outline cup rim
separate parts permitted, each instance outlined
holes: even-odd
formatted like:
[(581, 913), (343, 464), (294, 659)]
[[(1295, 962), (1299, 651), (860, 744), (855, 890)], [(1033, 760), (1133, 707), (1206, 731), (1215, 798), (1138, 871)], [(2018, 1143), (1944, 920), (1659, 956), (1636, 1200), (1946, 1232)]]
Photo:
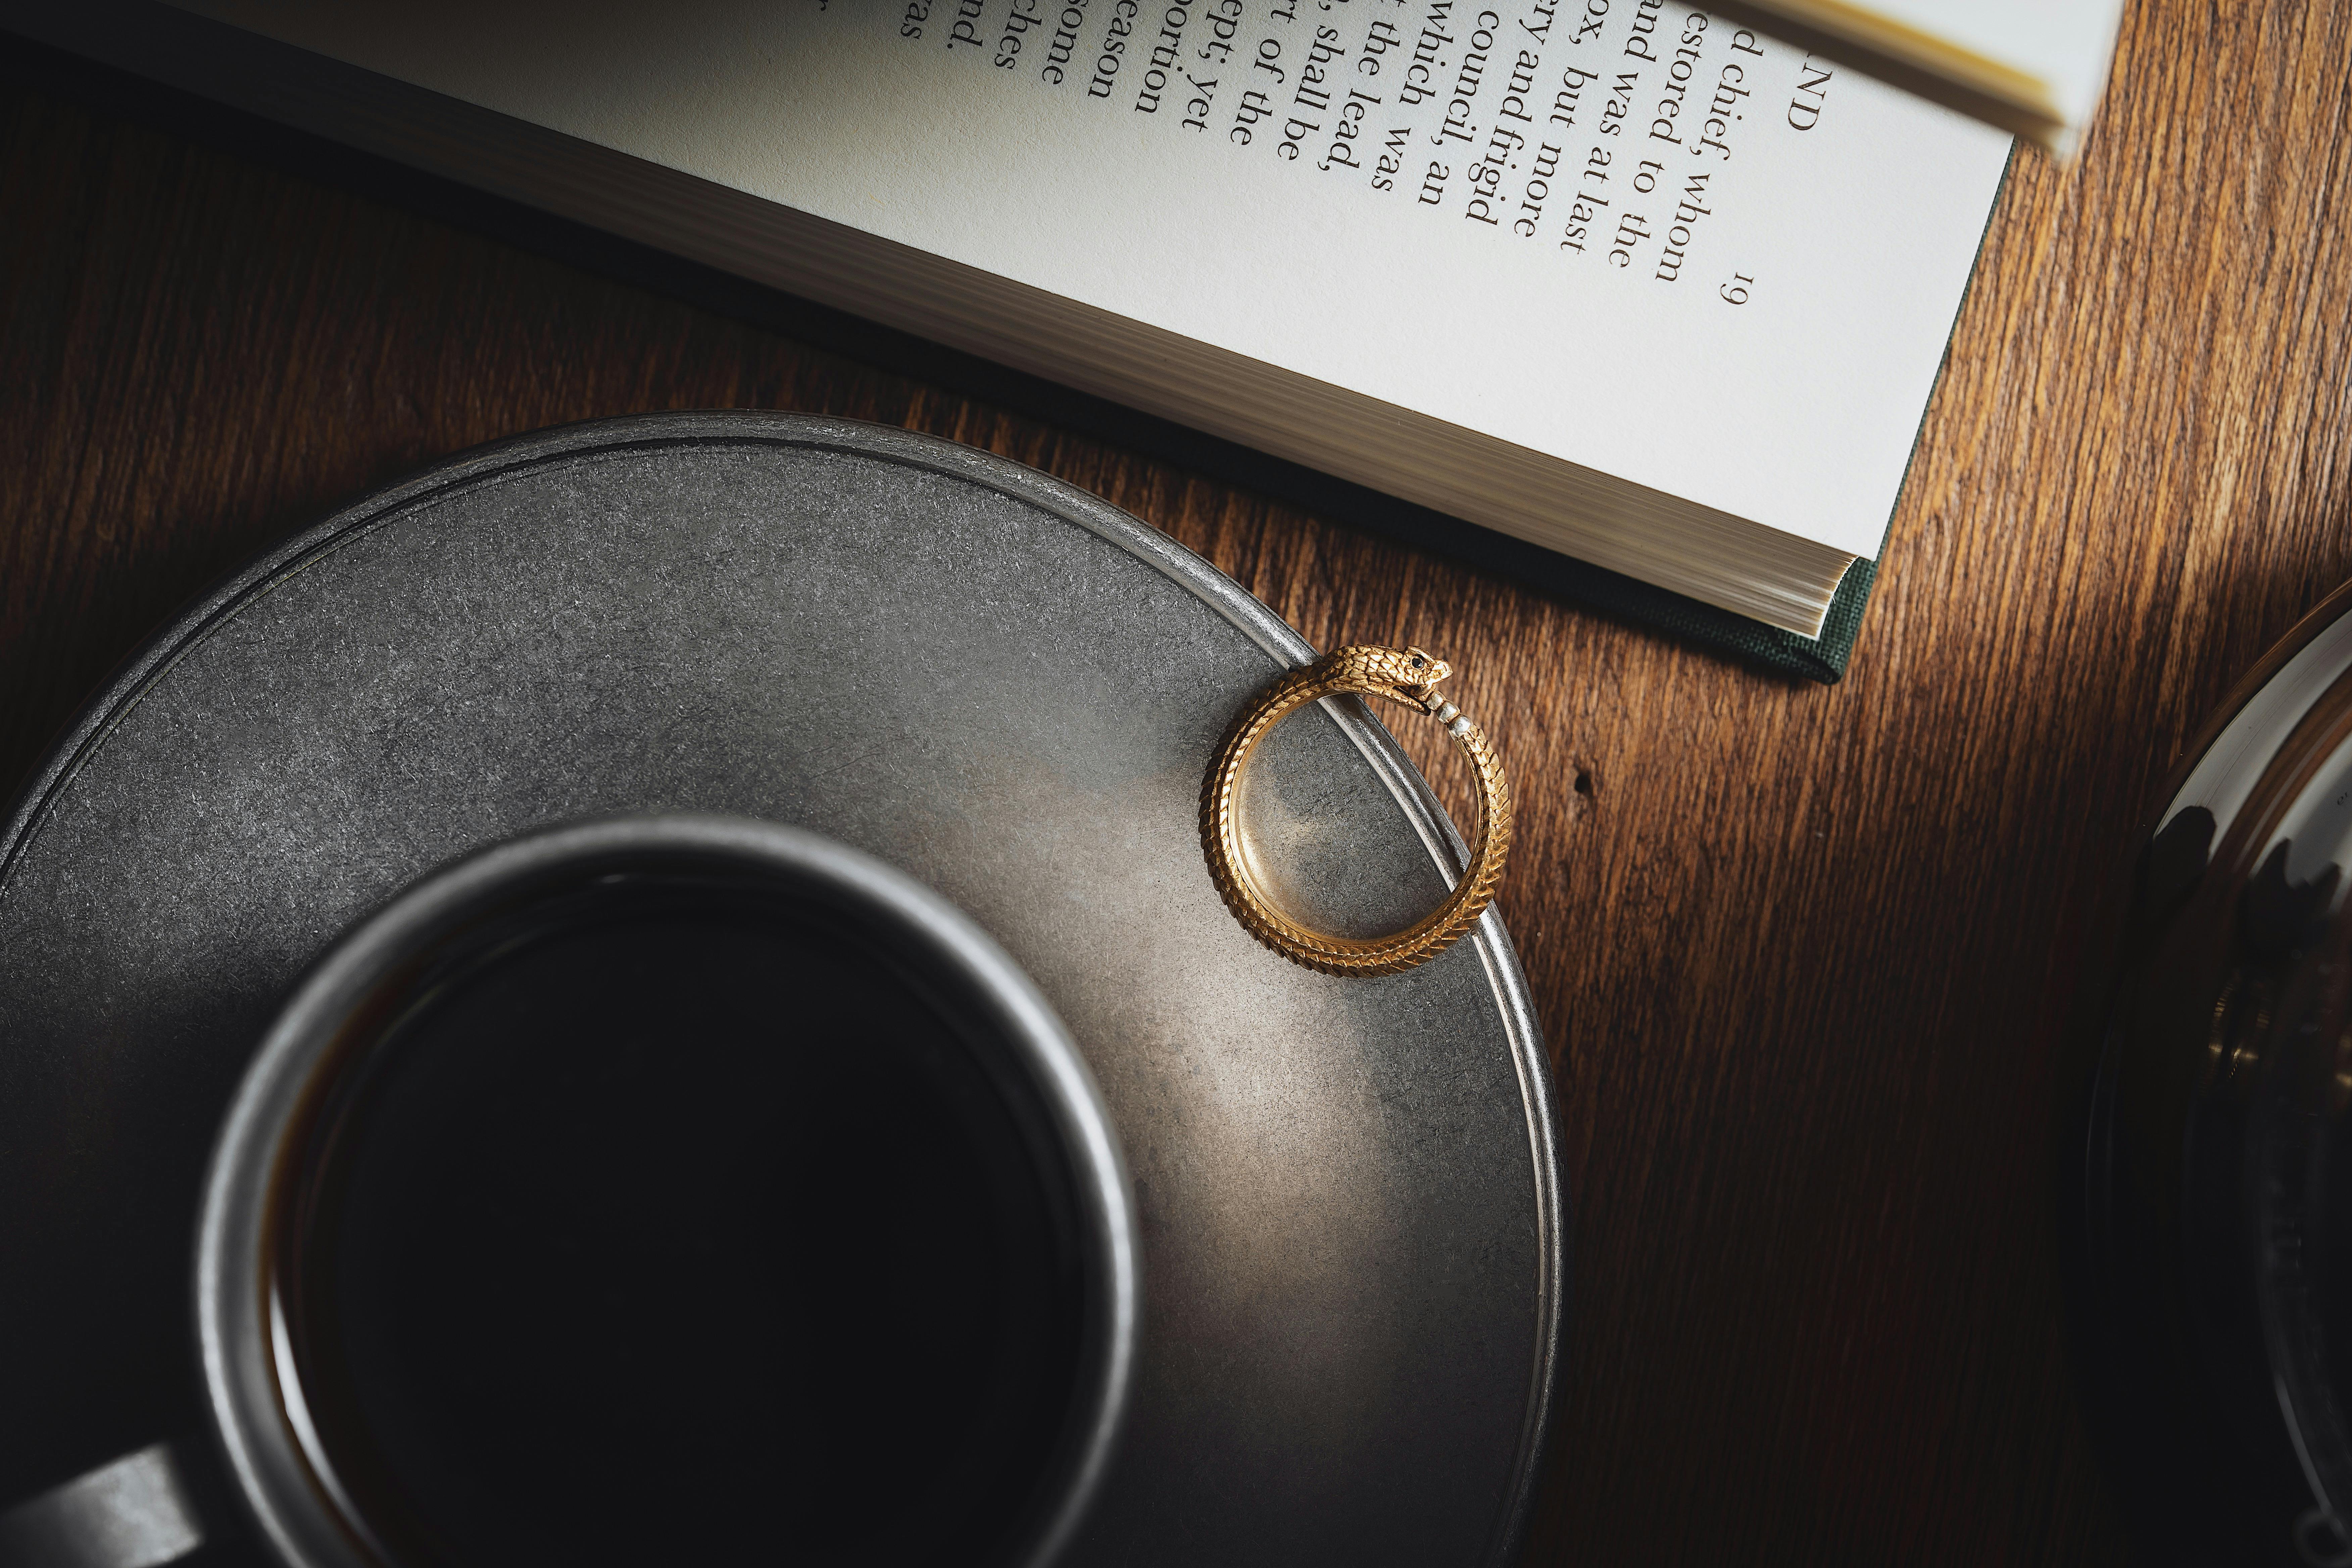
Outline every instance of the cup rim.
[(268, 1281), (271, 1196), (289, 1144), (359, 1003), (406, 964), (490, 906), (575, 879), (599, 864), (699, 858), (820, 885), (923, 951), (960, 981), (1022, 1067), (1069, 1157), (1084, 1249), (1101, 1265), (1087, 1271), (1086, 1331), (1057, 1494), (1013, 1561), (1021, 1568), (1047, 1568), (1071, 1542), (1101, 1486), (1129, 1399), (1140, 1320), (1139, 1225), (1123, 1151), (1100, 1091), (1068, 1031), (1025, 973), (970, 918), (924, 884), (870, 855), (806, 829), (720, 814), (659, 814), (602, 818), (548, 826), (477, 850), (426, 874), (341, 932), (298, 982), (266, 1033), (223, 1119), (205, 1179), (195, 1238), (194, 1319), (210, 1427), (247, 1511), (279, 1556), (300, 1568), (387, 1568), (360, 1542), (307, 1458), (280, 1390), (294, 1376)]

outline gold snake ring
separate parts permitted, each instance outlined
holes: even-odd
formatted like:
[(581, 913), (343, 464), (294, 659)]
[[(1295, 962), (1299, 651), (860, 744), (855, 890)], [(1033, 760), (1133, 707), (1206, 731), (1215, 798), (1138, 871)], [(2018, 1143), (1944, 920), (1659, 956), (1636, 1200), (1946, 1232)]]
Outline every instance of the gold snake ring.
[[(1338, 976), (1401, 973), (1433, 957), (1470, 930), (1497, 891), (1512, 832), (1511, 801), (1501, 763), (1479, 728), (1433, 688), (1452, 674), (1450, 666), (1417, 648), (1353, 646), (1339, 648), (1276, 679), (1236, 721), (1224, 739), (1204, 782), (1201, 812), (1202, 838), (1211, 875), (1223, 900), (1241, 923), (1263, 943), (1302, 965)], [(1349, 693), (1385, 699), (1425, 711), (1445, 725), (1474, 769), (1481, 797), (1481, 817), (1466, 870), (1437, 909), (1399, 932), (1360, 941), (1312, 931), (1286, 916), (1253, 881), (1241, 851), (1234, 803), (1239, 779), (1255, 749), (1284, 717), (1321, 698)]]

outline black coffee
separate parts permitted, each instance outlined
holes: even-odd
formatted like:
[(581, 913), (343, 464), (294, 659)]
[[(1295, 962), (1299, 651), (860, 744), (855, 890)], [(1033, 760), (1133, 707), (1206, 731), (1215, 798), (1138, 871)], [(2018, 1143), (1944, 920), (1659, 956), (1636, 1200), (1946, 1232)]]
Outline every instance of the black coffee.
[(649, 883), (583, 891), (551, 930), (543, 909), (446, 978), (371, 1047), (313, 1122), (280, 1230), (279, 1270), (303, 1394), (332, 1475), (369, 1532), (401, 1563), (972, 1563), (1002, 1558), (1037, 1507), (1076, 1384), (1083, 1302), (1067, 1176), (1034, 1111), (917, 972), (838, 921), (767, 893)]

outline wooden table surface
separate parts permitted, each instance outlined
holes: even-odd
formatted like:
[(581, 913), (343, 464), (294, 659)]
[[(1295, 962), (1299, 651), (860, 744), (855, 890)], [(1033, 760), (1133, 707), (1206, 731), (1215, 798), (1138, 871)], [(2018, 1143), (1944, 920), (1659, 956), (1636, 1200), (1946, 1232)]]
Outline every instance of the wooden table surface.
[[(1528, 1563), (2095, 1563), (2124, 1555), (2124, 1525), (2099, 1477), (2067, 1368), (2052, 1190), (2075, 1064), (2061, 1028), (2092, 914), (2147, 789), (2236, 675), (2352, 568), (2352, 143), (2346, 110), (2352, 0), (2268, 5), (2132, 4), (2105, 106), (2071, 171), (2021, 154), (1998, 207), (1843, 685), (1788, 684), (1156, 455), (921, 365), (863, 363), (782, 303), (753, 325), (484, 235), (175, 121), (17, 50), (0, 110), (0, 785), (12, 788), (113, 663), (206, 582), (359, 490), (469, 444), (564, 420), (666, 407), (785, 406), (906, 425), (1012, 455), (1108, 497), (1214, 561), (1317, 643), (1416, 641), (1445, 654), (1519, 782), (1522, 835), (1503, 900), (1557, 1061), (1575, 1260), (1569, 1349)], [(1448, 789), (1463, 783), (1421, 727), (1400, 733)]]

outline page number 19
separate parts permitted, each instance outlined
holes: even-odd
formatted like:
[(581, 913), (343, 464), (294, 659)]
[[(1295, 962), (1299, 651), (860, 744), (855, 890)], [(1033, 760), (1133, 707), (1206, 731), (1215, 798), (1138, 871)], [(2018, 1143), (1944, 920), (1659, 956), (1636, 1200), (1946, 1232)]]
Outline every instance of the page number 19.
[(1727, 303), (1737, 306), (1745, 304), (1749, 297), (1749, 290), (1755, 280), (1746, 274), (1735, 274), (1733, 279), (1721, 285), (1718, 296)]

